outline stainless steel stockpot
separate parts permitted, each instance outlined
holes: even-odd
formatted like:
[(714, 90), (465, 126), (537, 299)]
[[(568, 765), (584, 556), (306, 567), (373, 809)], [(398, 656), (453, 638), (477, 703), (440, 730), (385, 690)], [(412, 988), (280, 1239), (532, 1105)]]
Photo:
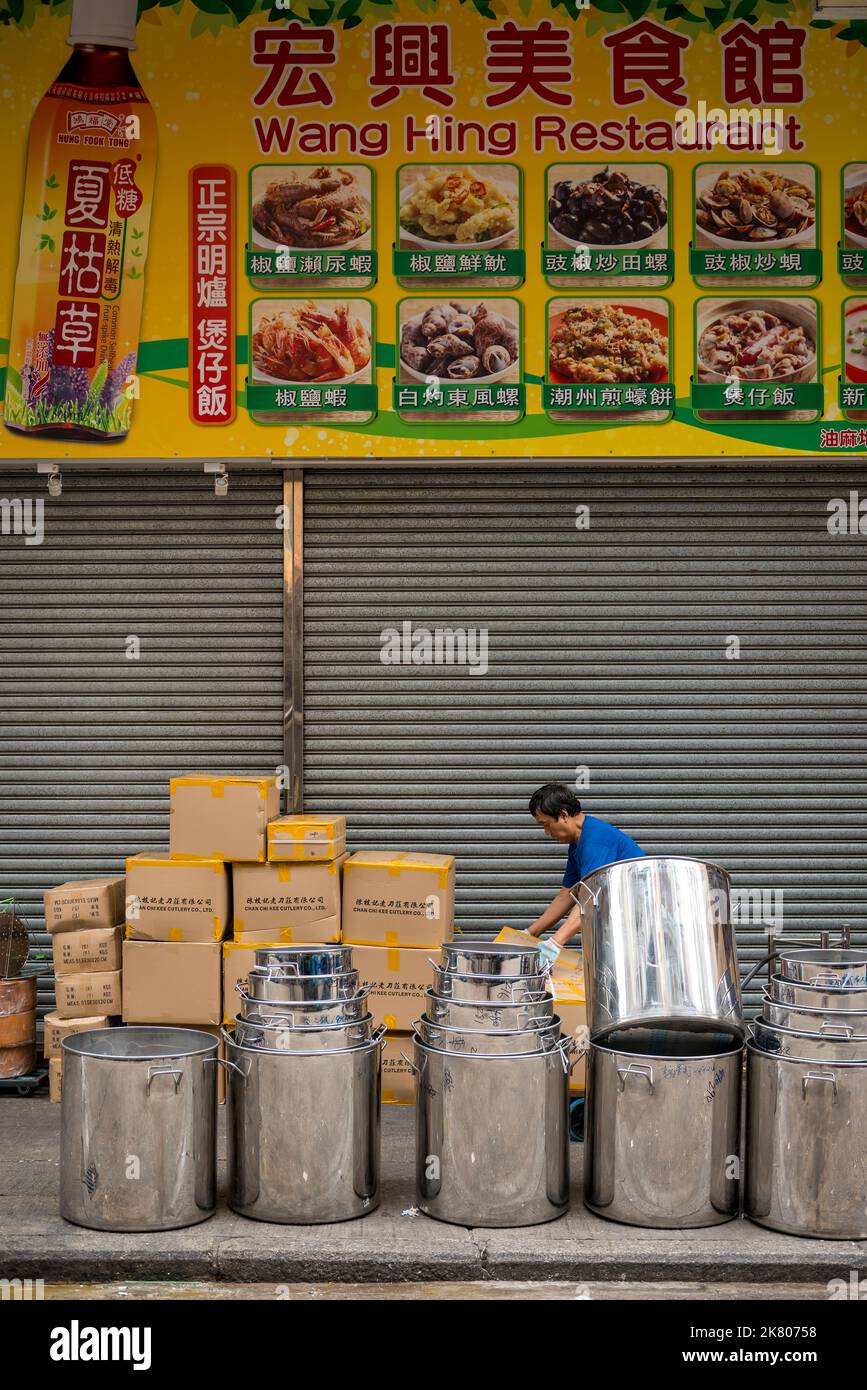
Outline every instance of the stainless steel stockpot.
[(510, 977), (445, 971), (442, 966), (431, 960), (436, 991), (440, 996), (459, 1000), (519, 1003), (535, 999), (546, 992), (547, 975), (535, 974)]
[(779, 954), (779, 973), (786, 979), (832, 989), (861, 990), (867, 988), (867, 949), (813, 948), (796, 950), (787, 950)]
[[(510, 1031), (502, 1029), (490, 1031), (443, 1026), (423, 1017), (415, 1021), (413, 1026), (417, 1035), (426, 1046), (449, 1052), (480, 1055), (484, 1056), (553, 1051), (560, 1045), (560, 1018), (555, 1016), (547, 1020), (541, 1019), (523, 1029)], [(572, 1038), (563, 1039), (567, 1051), (572, 1049), (567, 1045), (575, 1043)]]
[(305, 976), (328, 975), (342, 972), (351, 969), (352, 945), (311, 946), (307, 945), (288, 945), (255, 949), (256, 966), (270, 968), (275, 974)]
[(799, 1060), (763, 1051), (748, 1043), (745, 1213), (752, 1221), (775, 1230), (810, 1237), (855, 1240), (867, 1240), (867, 1159), (867, 1067), (858, 1063), (823, 1063)]
[(295, 1052), (247, 1049), (224, 1032), (227, 1061), (227, 1197), (230, 1207), (244, 1216), (270, 1222), (297, 1224), (329, 1223), (365, 1216), (379, 1204), (381, 1041), (339, 1051)]
[(191, 1029), (153, 1026), (112, 1028), (80, 1033), (62, 1040), (63, 1084), (61, 1111), (60, 1211), (64, 1219), (95, 1230), (124, 1232), (165, 1231), (201, 1222), (214, 1214), (215, 1204), (217, 1038)]
[(790, 1005), (797, 1008), (814, 1009), (829, 1012), (867, 1012), (867, 989), (859, 990), (840, 989), (791, 981), (779, 975), (772, 975), (769, 980), (768, 995), (775, 1002)]
[(857, 1013), (803, 1009), (775, 1002), (766, 995), (763, 1004), (762, 1021), (774, 1027), (815, 1034), (836, 1040), (851, 1039), (867, 1042), (867, 1013)]
[(237, 1045), (253, 1049), (265, 1049), (277, 1051), (319, 1051), (340, 1050), (362, 1046), (372, 1040), (378, 1041), (385, 1031), (384, 1026), (378, 1035), (372, 1034), (373, 1015), (369, 1014), (354, 1023), (311, 1027), (291, 1027), (286, 1020), (265, 1013), (235, 1019), (234, 1030)]
[(355, 1022), (368, 1012), (368, 1000), (369, 990), (365, 987), (350, 999), (334, 1001), (278, 1001), (253, 997), (244, 991), (242, 983), (238, 982), (236, 989), (241, 1001), (241, 1017), (246, 1018), (255, 1013), (266, 1012), (271, 1015), (282, 1017), (287, 1024), (294, 1027), (317, 1026)]
[(425, 1016), (433, 1024), (439, 1024), (453, 1027), (489, 1030), (504, 1029), (515, 1031), (526, 1027), (535, 1020), (542, 1019), (550, 1022), (554, 1012), (553, 996), (548, 993), (541, 994), (539, 998), (519, 1004), (503, 1003), (496, 1001), (475, 1001), (454, 999), (435, 994), (429, 987), (425, 995)]
[(357, 993), (359, 988), (358, 971), (354, 969), (321, 976), (276, 975), (266, 967), (255, 967), (248, 972), (246, 992), (253, 998), (276, 1002), (281, 1001), (335, 1001), (352, 999)]
[[(696, 1036), (693, 1055), (658, 1055), (591, 1043), (588, 1064), (584, 1170), (584, 1202), (591, 1210), (614, 1221), (654, 1228), (697, 1228), (721, 1223), (737, 1217), (739, 1200), (738, 1159), (743, 1042), (733, 1037), (724, 1051), (702, 1054), (703, 1040)], [(678, 1045), (686, 1049), (684, 1029), (679, 1031)], [(633, 1039), (633, 1029), (617, 1035)]]
[(488, 942), (484, 943), (464, 943), (453, 941), (444, 943), (442, 950), (442, 965), (445, 970), (465, 974), (477, 974), (510, 978), (543, 973), (539, 947), (526, 947), (514, 944)]
[(757, 1050), (805, 1061), (822, 1061), (830, 1064), (867, 1062), (867, 1038), (857, 1038), (846, 1025), (841, 1025), (833, 1035), (830, 1029), (821, 1034), (800, 1031), (756, 1021), (752, 1025), (752, 1041)]
[(429, 1048), (416, 1035), (412, 1065), (417, 1077), (416, 1178), (418, 1207), (425, 1214), (442, 1221), (473, 1227), (518, 1227), (550, 1221), (564, 1215), (569, 1205), (568, 1062), (560, 1051), (489, 1057), (457, 1054)]
[(616, 862), (590, 873), (572, 894), (582, 906), (582, 927), (588, 1019), (591, 1035), (601, 1037), (614, 1028), (658, 1022), (668, 1025), (733, 1021), (743, 1030), (734, 925), (730, 921), (730, 879), (724, 868), (681, 857), (646, 856)]

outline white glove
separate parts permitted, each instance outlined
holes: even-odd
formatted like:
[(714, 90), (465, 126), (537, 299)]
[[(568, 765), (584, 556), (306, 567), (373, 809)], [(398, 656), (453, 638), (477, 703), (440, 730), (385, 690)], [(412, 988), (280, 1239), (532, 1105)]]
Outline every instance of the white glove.
[(553, 940), (550, 939), (541, 941), (539, 947), (540, 957), (542, 965), (545, 970), (550, 970), (557, 959), (561, 951), (561, 946)]

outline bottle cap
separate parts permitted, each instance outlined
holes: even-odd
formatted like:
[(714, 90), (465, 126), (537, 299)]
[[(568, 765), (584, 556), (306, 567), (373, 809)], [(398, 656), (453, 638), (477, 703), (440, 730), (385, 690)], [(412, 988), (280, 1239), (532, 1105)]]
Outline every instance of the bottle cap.
[(136, 49), (135, 37), (137, 14), (137, 0), (73, 0), (71, 23), (67, 42), (71, 45), (92, 45), (116, 48)]

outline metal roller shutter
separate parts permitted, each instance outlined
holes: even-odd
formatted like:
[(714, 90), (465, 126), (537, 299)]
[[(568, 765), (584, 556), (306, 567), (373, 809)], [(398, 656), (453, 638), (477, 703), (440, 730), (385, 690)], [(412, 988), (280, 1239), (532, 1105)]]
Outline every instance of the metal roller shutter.
[[(505, 922), (525, 926), (549, 900), (560, 881), (563, 850), (545, 841), (527, 818), (527, 795), (544, 779), (574, 781), (579, 765), (590, 768), (584, 807), (624, 828), (650, 852), (687, 854), (723, 863), (740, 890), (782, 891), (786, 933), (851, 923), (867, 943), (867, 721), (864, 702), (867, 671), (867, 540), (829, 536), (827, 502), (864, 482), (861, 476), (813, 469), (754, 472), (555, 471), (360, 474), (309, 472), (305, 479), (305, 807), (348, 811), (352, 847), (415, 847), (458, 855), (458, 923), (465, 931), (490, 932)], [(456, 667), (382, 665), (380, 633), (408, 620), (416, 627), (487, 627), (490, 669), (484, 677)], [(765, 953), (759, 926), (740, 930), (742, 968)], [(576, 530), (577, 506), (590, 506), (590, 530)], [(731, 637), (740, 639), (740, 659), (725, 656)]]
[[(36, 946), (46, 948), (41, 893), (58, 882), (122, 871), (126, 854), (167, 844), (167, 778), (183, 770), (270, 771), (283, 761), (283, 533), (275, 528), (275, 510), (283, 499), (280, 473), (233, 473), (227, 498), (215, 498), (211, 480), (201, 474), (66, 472), (61, 499), (48, 499), (44, 480), (33, 473), (0, 474), (0, 498), (45, 498), (45, 539), (41, 545), (26, 546), (19, 535), (0, 536), (0, 897), (13, 895), (35, 930)], [(140, 638), (140, 660), (127, 659), (127, 638)], [(40, 992), (40, 1011), (50, 1007), (54, 995), (47, 989)]]

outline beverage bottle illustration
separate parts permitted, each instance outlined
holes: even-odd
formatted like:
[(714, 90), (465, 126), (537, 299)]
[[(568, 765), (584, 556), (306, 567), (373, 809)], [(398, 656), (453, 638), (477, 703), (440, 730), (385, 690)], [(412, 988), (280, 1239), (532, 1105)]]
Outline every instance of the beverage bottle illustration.
[(135, 47), (137, 0), (74, 0), (68, 41), (74, 52), (36, 108), (30, 128), (3, 421), (12, 430), (71, 440), (116, 440), (130, 429), (156, 159), (156, 119), (130, 63), (129, 51)]

